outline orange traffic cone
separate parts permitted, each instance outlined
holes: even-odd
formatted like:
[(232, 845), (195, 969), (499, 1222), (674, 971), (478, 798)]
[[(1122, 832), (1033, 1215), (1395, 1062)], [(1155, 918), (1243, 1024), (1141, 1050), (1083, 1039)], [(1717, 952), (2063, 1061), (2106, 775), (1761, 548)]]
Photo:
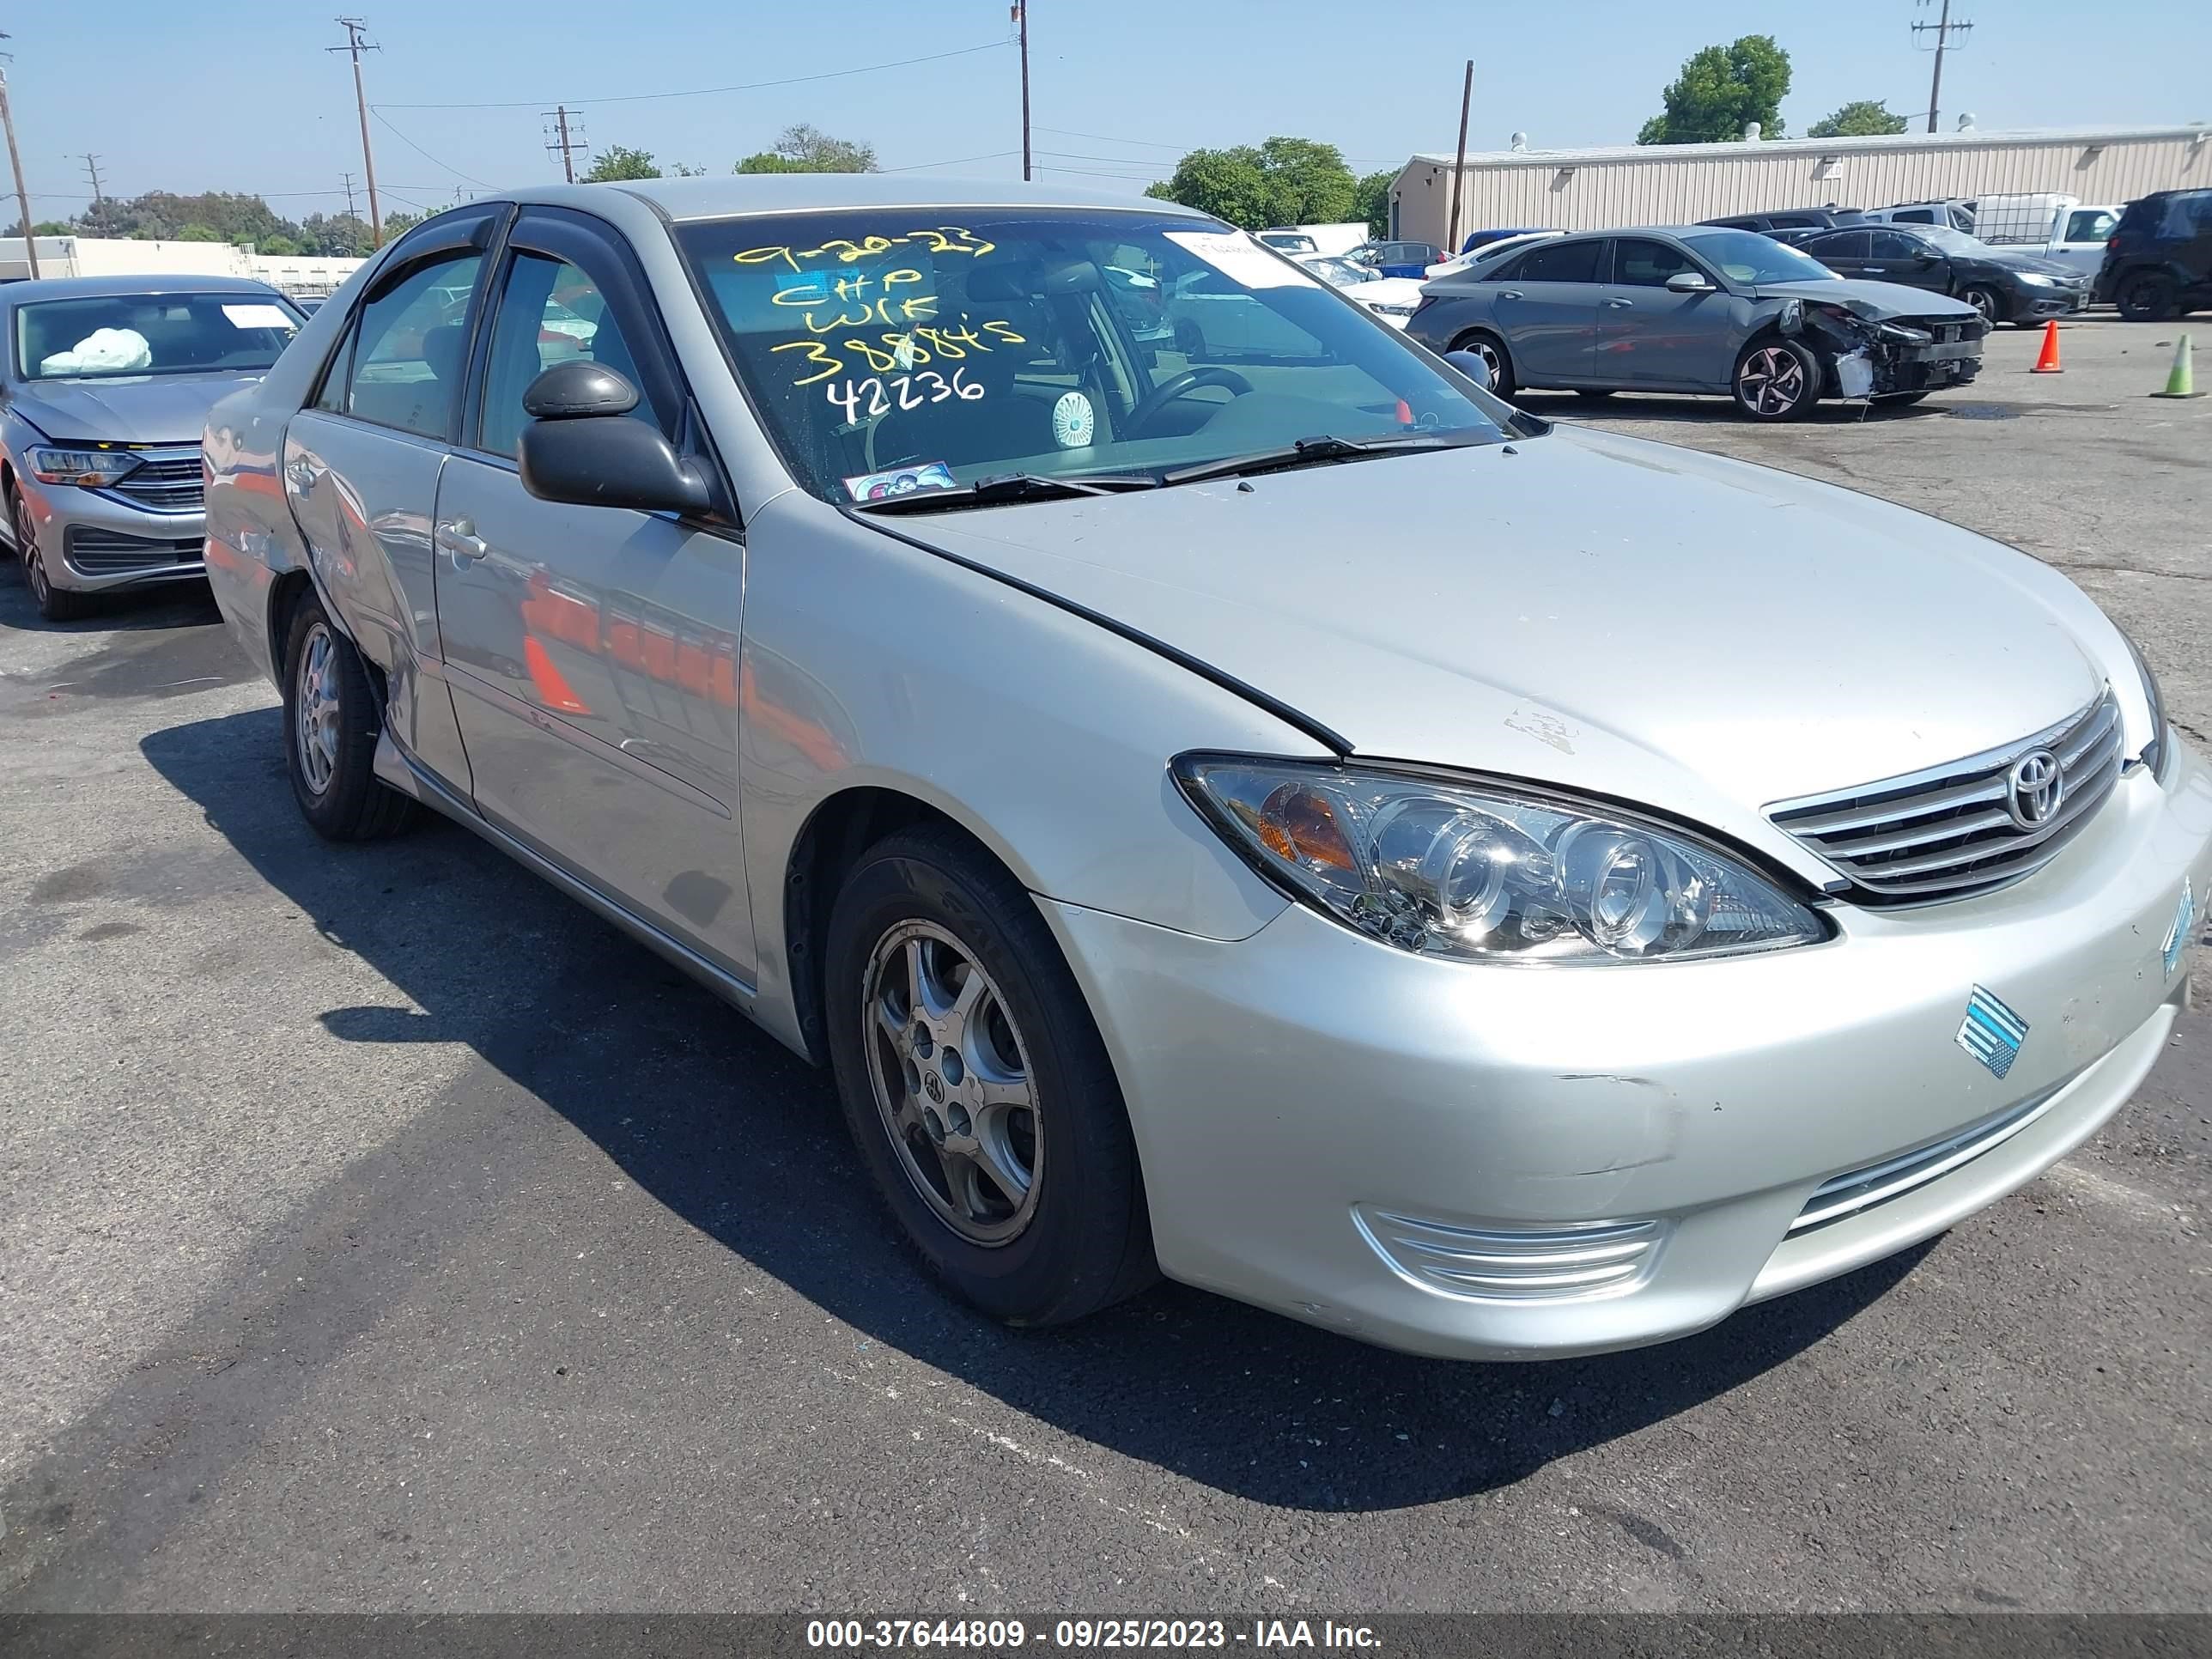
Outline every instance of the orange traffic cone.
[(2047, 321), (2039, 355), (2031, 372), (2038, 374), (2055, 374), (2063, 372), (2060, 361), (2059, 332), (2057, 321), (2053, 319)]

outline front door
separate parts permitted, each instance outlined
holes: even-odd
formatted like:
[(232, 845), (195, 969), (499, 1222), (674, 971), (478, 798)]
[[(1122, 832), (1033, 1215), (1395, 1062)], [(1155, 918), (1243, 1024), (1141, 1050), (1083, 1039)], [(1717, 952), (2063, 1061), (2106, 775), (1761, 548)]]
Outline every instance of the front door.
[[(1689, 388), (1723, 385), (1732, 367), (1732, 298), (1696, 260), (1677, 245), (1650, 238), (1622, 237), (1614, 240), (1612, 279), (1603, 289), (1599, 307), (1595, 374), (1603, 384), (1633, 388)], [(1687, 271), (1712, 285), (1703, 292), (1679, 293), (1666, 288), (1670, 276)]]
[(492, 821), (645, 921), (743, 980), (753, 976), (753, 939), (737, 819), (738, 654), (745, 553), (732, 529), (632, 510), (551, 504), (524, 491), (516, 465), (524, 391), (543, 369), (582, 357), (616, 370), (641, 392), (635, 415), (680, 441), (691, 422), (682, 380), (633, 257), (612, 230), (581, 215), (534, 208), (516, 222), (489, 302), (489, 325), (472, 373), (462, 443), (440, 478), (434, 525), (437, 613), (479, 809)]
[(1871, 233), (1871, 254), (1864, 273), (1880, 280), (1942, 293), (1950, 293), (1954, 279), (1951, 264), (1936, 246), (1916, 235), (1893, 230), (1876, 229)]
[(1493, 314), (1503, 326), (1516, 380), (1525, 386), (1588, 382), (1594, 371), (1601, 262), (1606, 246), (1602, 238), (1540, 244), (1528, 251), (1498, 282)]

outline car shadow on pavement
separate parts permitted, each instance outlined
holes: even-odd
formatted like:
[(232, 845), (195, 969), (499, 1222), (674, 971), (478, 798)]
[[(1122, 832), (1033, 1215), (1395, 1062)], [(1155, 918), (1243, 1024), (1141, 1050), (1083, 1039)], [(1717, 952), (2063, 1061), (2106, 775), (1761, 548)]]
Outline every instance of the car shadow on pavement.
[[(1253, 1502), (1322, 1511), (1387, 1510), (1504, 1486), (1556, 1460), (1648, 1427), (1755, 1378), (1832, 1333), (1901, 1279), (1926, 1248), (1735, 1316), (1709, 1333), (1656, 1350), (1533, 1366), (1455, 1364), (1388, 1352), (1187, 1288), (1168, 1285), (1066, 1331), (1024, 1334), (992, 1325), (930, 1286), (876, 1202), (848, 1144), (829, 1080), (664, 963), (466, 831), (443, 823), (393, 842), (343, 848), (319, 843), (300, 820), (283, 779), (277, 710), (260, 709), (164, 730), (143, 741), (144, 757), (270, 885), (410, 1000), (413, 1007), (332, 1007), (319, 1020), (331, 1036), (356, 1043), (459, 1042), (587, 1135), (629, 1178), (676, 1215), (860, 1334), (851, 1346), (898, 1351), (1066, 1433)], [(491, 1130), (459, 1099), (423, 1113), (368, 1176), (349, 1170), (313, 1207), (348, 1217), (340, 1256), (366, 1250), (379, 1227), (420, 1238), (471, 1225), (475, 1209), (424, 1209), (448, 1166), (488, 1167), (482, 1135), (517, 1133), (511, 1106)], [(372, 1325), (392, 1299), (386, 1284), (324, 1291), (331, 1317)], [(315, 1339), (335, 1355), (353, 1331)]]
[(91, 615), (64, 623), (41, 618), (12, 550), (0, 550), (0, 627), (54, 634), (82, 635), (178, 629), (218, 623), (222, 620), (209, 587), (195, 580), (151, 589), (115, 591), (98, 596)]

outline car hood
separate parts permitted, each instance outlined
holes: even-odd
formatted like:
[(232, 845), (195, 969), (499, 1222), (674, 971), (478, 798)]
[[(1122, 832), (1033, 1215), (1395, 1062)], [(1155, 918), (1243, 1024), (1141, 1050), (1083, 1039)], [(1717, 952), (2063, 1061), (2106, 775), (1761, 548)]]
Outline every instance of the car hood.
[(1182, 650), (1322, 723), (1358, 753), (1515, 775), (1650, 803), (1784, 849), (1758, 809), (1778, 800), (1851, 787), (1967, 757), (2052, 725), (2090, 702), (2126, 648), (2092, 603), (2057, 572), (2002, 545), (1869, 496), (1688, 450), (1562, 426), (1540, 439), (1358, 462), (1118, 495), (887, 519), (882, 527), (1073, 602)]
[(1993, 250), (1974, 256), (1971, 261), (2014, 271), (2036, 273), (2073, 279), (2081, 274), (2073, 267), (2041, 256), (1999, 249)]
[(1411, 305), (1419, 303), (1422, 292), (1422, 283), (1410, 277), (1380, 278), (1350, 285), (1338, 291), (1363, 304), (1375, 303)]
[(209, 410), (222, 397), (263, 378), (260, 371), (111, 377), (91, 380), (39, 381), (19, 384), (13, 391), (12, 409), (51, 439), (64, 441), (198, 445)]
[(1874, 281), (1838, 278), (1831, 280), (1760, 284), (1751, 291), (1761, 300), (1800, 297), (1810, 302), (1841, 303), (1875, 320), (1907, 317), (1975, 319), (1979, 314), (1965, 301), (1905, 285)]

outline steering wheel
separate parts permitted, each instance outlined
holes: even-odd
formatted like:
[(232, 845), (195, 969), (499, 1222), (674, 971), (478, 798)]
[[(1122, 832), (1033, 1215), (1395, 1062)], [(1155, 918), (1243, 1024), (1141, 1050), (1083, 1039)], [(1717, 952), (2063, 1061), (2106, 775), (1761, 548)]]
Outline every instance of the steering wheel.
[(1200, 386), (1211, 385), (1224, 386), (1237, 397), (1249, 394), (1254, 390), (1249, 381), (1238, 373), (1224, 368), (1211, 366), (1186, 370), (1159, 384), (1134, 406), (1122, 423), (1123, 435), (1135, 437), (1170, 403)]

